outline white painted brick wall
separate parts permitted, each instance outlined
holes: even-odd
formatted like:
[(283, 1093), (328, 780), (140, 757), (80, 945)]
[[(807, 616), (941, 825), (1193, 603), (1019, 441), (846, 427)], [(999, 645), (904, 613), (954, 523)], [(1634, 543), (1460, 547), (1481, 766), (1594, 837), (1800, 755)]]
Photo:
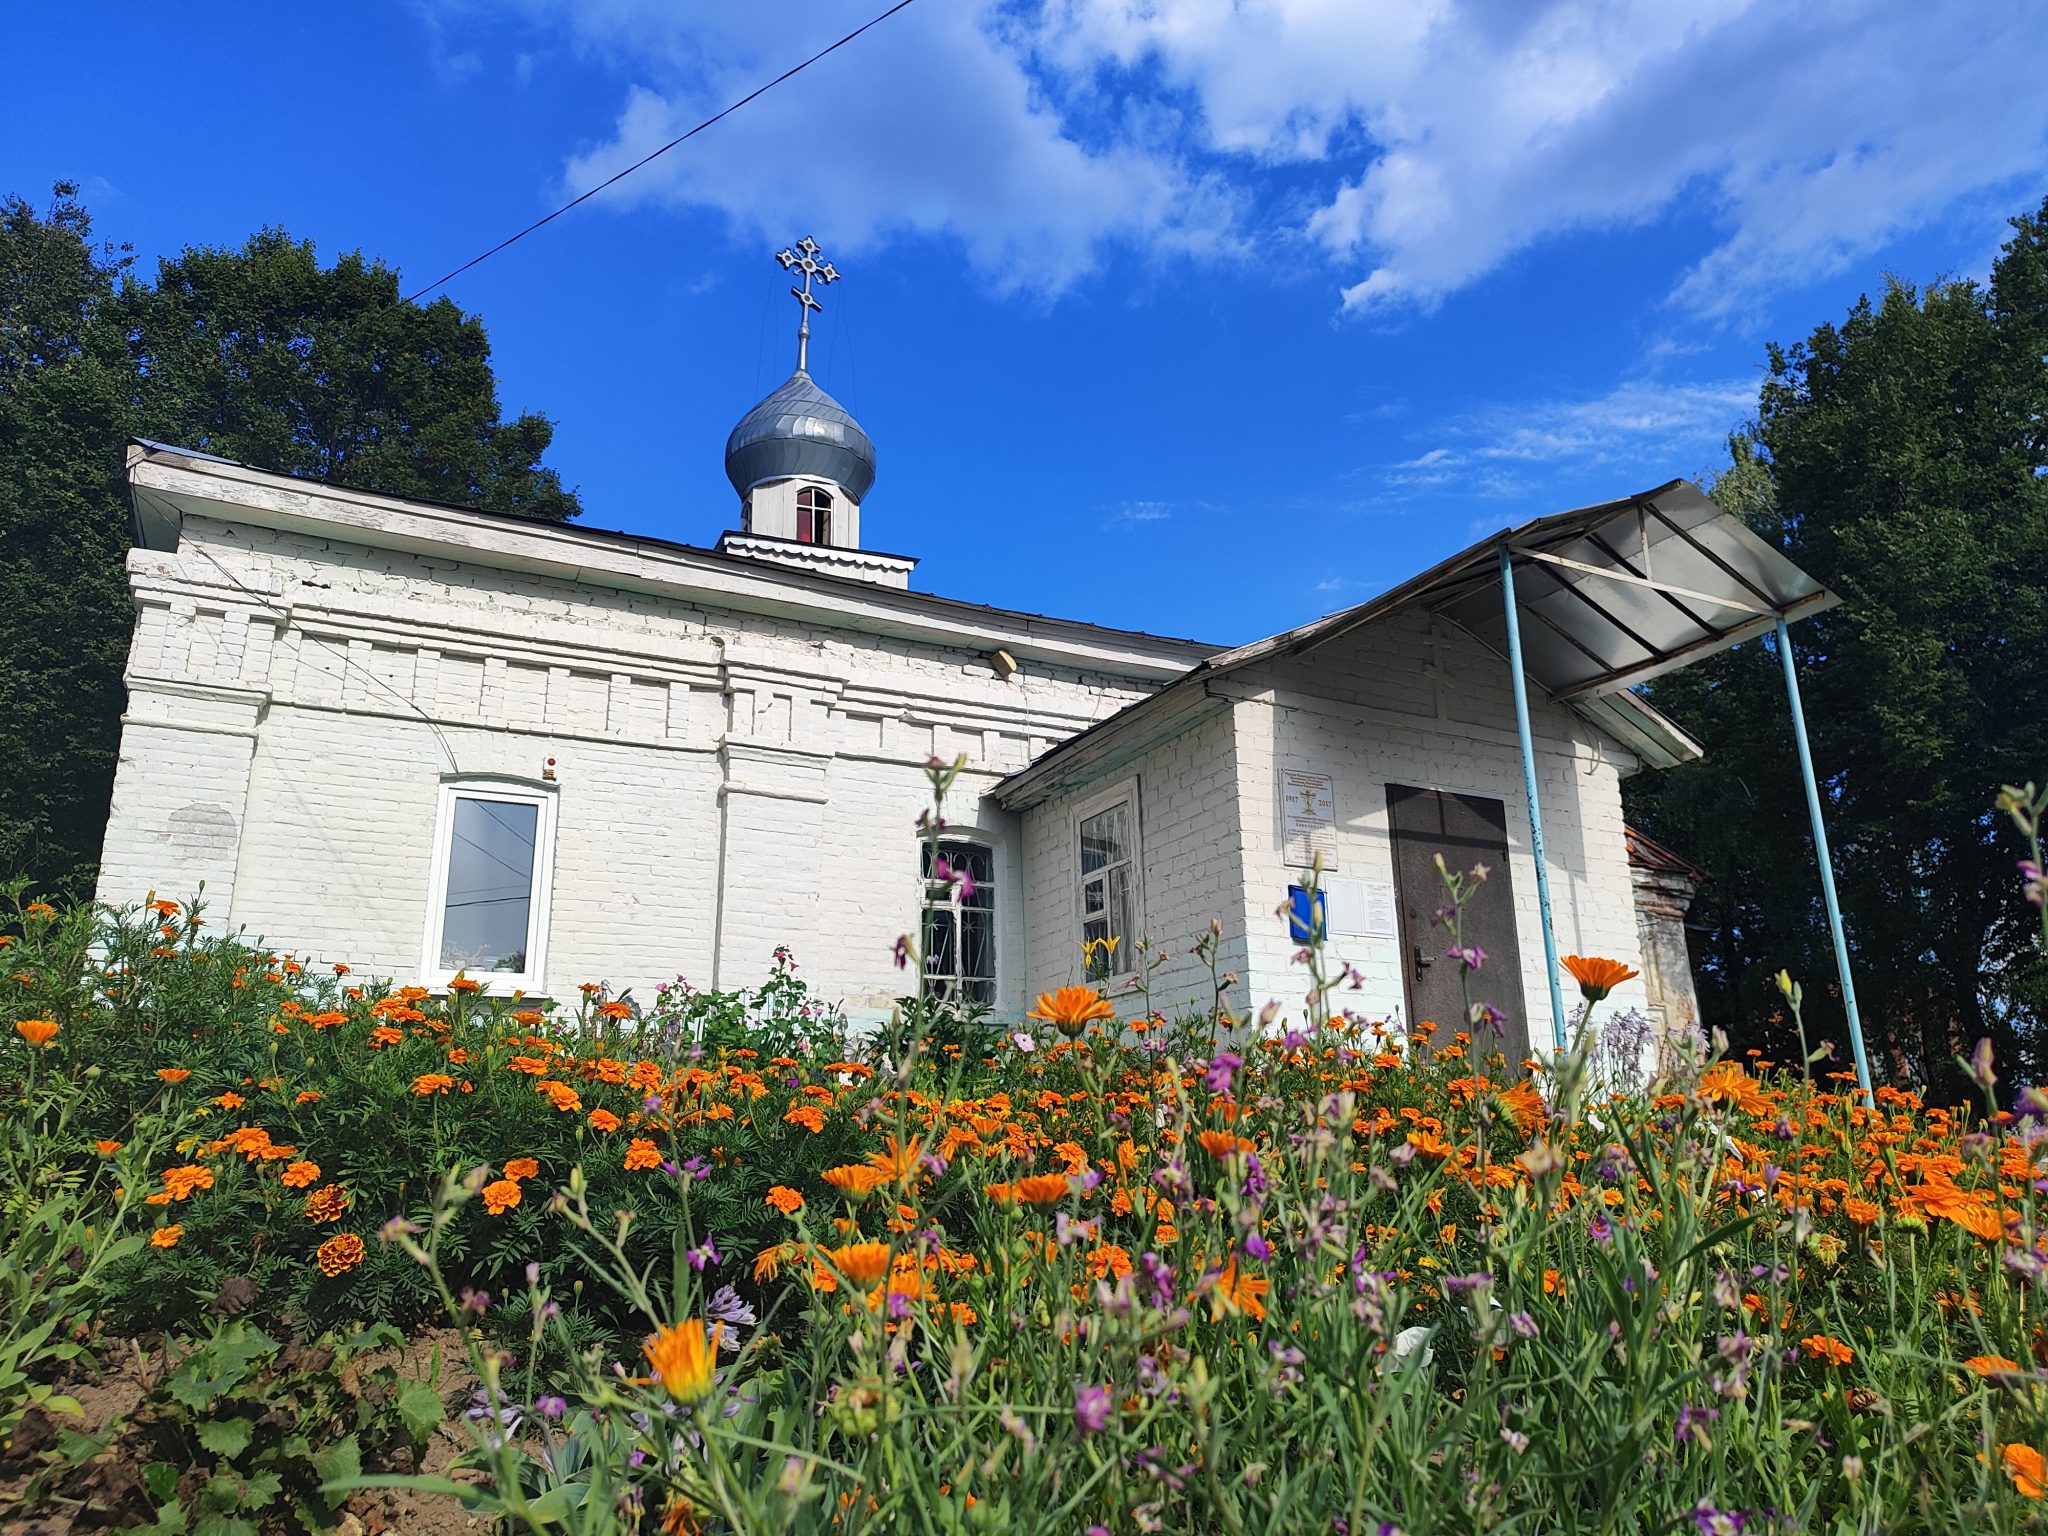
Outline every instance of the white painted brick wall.
[(1150, 690), (1146, 680), (1036, 662), (1004, 681), (979, 653), (788, 620), (188, 516), (178, 552), (130, 554), (138, 619), (128, 672), (131, 700), (103, 860), (101, 899), (130, 902), (153, 890), (183, 898), (204, 878), (217, 924), (245, 927), (281, 949), (408, 981), (419, 974), (439, 788), (445, 777), (500, 773), (534, 779), (555, 758), (558, 792), (546, 989), (565, 996), (586, 979), (647, 992), (679, 972), (698, 985), (758, 982), (782, 942), (823, 995), (873, 1015), (913, 983), (890, 963), (894, 940), (917, 925), (918, 815), (930, 801), (924, 762), (935, 751), (969, 757), (947, 815), (995, 846), (1001, 913), (1002, 1005), (1022, 1007), (1026, 948), (1017, 818), (980, 802), (987, 787), (1039, 751)]

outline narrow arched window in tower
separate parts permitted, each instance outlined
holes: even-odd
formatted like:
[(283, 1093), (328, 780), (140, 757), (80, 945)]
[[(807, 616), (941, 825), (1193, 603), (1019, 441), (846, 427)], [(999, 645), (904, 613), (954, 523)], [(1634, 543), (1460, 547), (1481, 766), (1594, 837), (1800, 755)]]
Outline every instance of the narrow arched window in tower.
[(833, 500), (831, 493), (820, 488), (807, 486), (799, 490), (797, 497), (797, 538), (799, 542), (827, 545), (831, 543), (831, 519)]

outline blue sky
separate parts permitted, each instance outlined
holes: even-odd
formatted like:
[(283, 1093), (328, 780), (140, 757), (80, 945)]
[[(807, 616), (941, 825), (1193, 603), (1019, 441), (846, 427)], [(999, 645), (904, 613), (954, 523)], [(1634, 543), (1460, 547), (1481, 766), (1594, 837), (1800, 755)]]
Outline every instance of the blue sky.
[[(2048, 193), (2048, 11), (2040, 4), (1460, 3), (1426, 0), (921, 0), (846, 49), (450, 286), (490, 327), (504, 402), (559, 422), (552, 462), (583, 495), (587, 523), (707, 544), (736, 519), (720, 456), (729, 426), (793, 364), (795, 308), (771, 253), (810, 232), (842, 270), (813, 339), (813, 371), (871, 430), (881, 469), (862, 519), (869, 544), (922, 558), (915, 585), (949, 595), (1225, 642), (1248, 639), (1367, 597), (1499, 526), (1716, 468), (1724, 436), (1752, 406), (1767, 341), (1795, 341), (1883, 280), (1985, 272), (2012, 216)], [(156, 257), (277, 224), (333, 253), (360, 247), (424, 284), (882, 9), (882, 0), (768, 6), (752, 0), (420, 0), (327, 7), (113, 4), (18, 9), (15, 49), (47, 66), (14, 73), (0, 105), (0, 189), (40, 199), (59, 176), (81, 181), (102, 233)]]

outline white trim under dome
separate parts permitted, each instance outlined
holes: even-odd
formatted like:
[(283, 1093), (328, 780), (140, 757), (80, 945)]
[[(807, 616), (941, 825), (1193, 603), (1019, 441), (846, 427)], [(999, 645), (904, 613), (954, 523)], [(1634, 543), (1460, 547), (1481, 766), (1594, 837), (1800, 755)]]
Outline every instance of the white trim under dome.
[(907, 589), (911, 572), (918, 562), (913, 558), (836, 545), (822, 545), (729, 530), (722, 534), (716, 548), (721, 553)]

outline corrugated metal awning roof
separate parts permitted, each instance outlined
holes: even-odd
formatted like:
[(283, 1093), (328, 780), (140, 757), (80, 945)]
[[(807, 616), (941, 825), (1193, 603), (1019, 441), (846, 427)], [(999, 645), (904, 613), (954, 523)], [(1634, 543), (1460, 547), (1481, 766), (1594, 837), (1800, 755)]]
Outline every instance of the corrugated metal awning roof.
[(1217, 677), (1276, 657), (1301, 655), (1409, 607), (1421, 606), (1465, 630), (1505, 659), (1508, 648), (1500, 566), (1503, 548), (1512, 556), (1525, 669), (1531, 684), (1570, 708), (1653, 767), (1667, 767), (1702, 756), (1699, 745), (1631, 689), (1635, 685), (1774, 628), (1779, 615), (1792, 620), (1833, 606), (1840, 600), (1689, 481), (1676, 480), (1621, 500), (1544, 517), (1489, 537), (1366, 603), (1210, 658), (1164, 689), (1064, 743), (996, 787), (1004, 803), (1023, 807), (1054, 791), (1068, 766), (1091, 753), (1091, 742), (1131, 717), (1165, 709), (1164, 698)]

